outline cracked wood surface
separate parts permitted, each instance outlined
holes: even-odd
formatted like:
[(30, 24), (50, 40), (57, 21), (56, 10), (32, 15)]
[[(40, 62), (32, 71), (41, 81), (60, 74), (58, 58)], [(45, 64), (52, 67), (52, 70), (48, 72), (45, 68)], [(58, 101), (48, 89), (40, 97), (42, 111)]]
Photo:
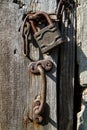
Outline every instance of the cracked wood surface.
[[(40, 93), (41, 87), (41, 78), (42, 77), (33, 75), (28, 72), (28, 66), (30, 62), (27, 58), (23, 56), (23, 49), (21, 33), (22, 25), (23, 22), (22, 19), (23, 14), (27, 12), (32, 10), (35, 11), (45, 11), (49, 13), (55, 13), (56, 5), (57, 0), (46, 1), (48, 0), (22, 0), (18, 3), (14, 2), (14, 4), (12, 0), (0, 0), (0, 130), (55, 130), (59, 129), (60, 130), (64, 130), (69, 127), (67, 125), (70, 120), (70, 123), (73, 118), (73, 102), (74, 70), (74, 52), (75, 42), (73, 38), (75, 33), (73, 27), (74, 26), (75, 28), (75, 18), (73, 13), (69, 14), (72, 21), (73, 19), (73, 26), (71, 23), (68, 28), (66, 27), (68, 23), (66, 18), (64, 14), (63, 18), (62, 31), (63, 35), (66, 35), (67, 40), (71, 40), (66, 44), (61, 46), (60, 50), (59, 52), (57, 48), (48, 57), (45, 54), (44, 57), (46, 59), (49, 57), (53, 62), (53, 68), (50, 72), (46, 73), (47, 81), (47, 96), (46, 121), (44, 125), (39, 125), (32, 123), (30, 123), (24, 124), (23, 119), (27, 114), (27, 113), (31, 116), (32, 101), (37, 94)], [(34, 57), (38, 57), (39, 55), (38, 49), (34, 47), (31, 48), (31, 53)], [(58, 57), (60, 51), (60, 76), (57, 72), (57, 66), (59, 70)], [(58, 116), (58, 120), (60, 121), (57, 121), (57, 114)], [(58, 104), (57, 102), (58, 99)]]
[(81, 0), (83, 1), (78, 0), (77, 15), (77, 24), (78, 22), (77, 27), (77, 59), (79, 75), (79, 80), (80, 86), (84, 88), (82, 92), (80, 93), (82, 94), (81, 97), (82, 95), (81, 100), (81, 104), (80, 109), (77, 114), (77, 130), (86, 130), (87, 128), (87, 87), (86, 89), (87, 85), (87, 23), (86, 25), (87, 21), (87, 0)]
[(86, 25), (87, 19), (87, 12), (86, 14), (87, 10), (87, 0), (86, 1), (82, 0), (84, 1), (78, 1), (79, 4), (77, 8), (77, 24), (78, 22), (77, 27), (77, 59), (79, 67), (79, 75), (80, 85), (85, 86), (87, 86), (87, 23)]
[[(53, 62), (53, 68), (51, 72), (46, 73), (47, 81), (47, 95), (46, 99), (47, 105), (46, 111), (47, 118), (44, 125), (37, 125), (33, 123), (29, 122), (26, 124), (24, 124), (23, 120), (27, 113), (31, 116), (31, 113), (32, 103), (34, 99), (37, 94), (40, 94), (41, 90), (41, 77), (29, 73), (28, 70), (28, 65), (30, 62), (28, 58), (24, 57), (23, 53), (22, 34), (21, 35), (22, 25), (23, 21), (22, 20), (23, 14), (31, 10), (36, 11), (36, 9), (43, 10), (43, 9), (45, 5), (43, 5), (44, 1), (40, 1), (40, 8), (38, 8), (39, 4), (37, 1), (26, 1), (24, 6), (20, 8), (19, 4), (15, 3), (10, 0), (8, 1), (0, 1), (0, 130), (56, 130), (57, 128), (57, 119), (56, 92), (56, 82), (57, 78), (56, 74), (57, 68), (57, 48), (54, 53), (53, 51), (52, 54), (51, 53), (52, 57), (50, 55), (49, 57)], [(39, 53), (38, 54), (38, 49), (32, 47), (32, 48), (31, 52), (34, 57), (38, 57)], [(46, 6), (50, 6), (48, 2), (46, 0)], [(55, 0), (54, 3), (49, 3), (52, 4), (55, 8)], [(45, 56), (43, 57), (47, 59), (47, 55), (43, 55)], [(54, 9), (52, 6), (52, 10), (55, 10)], [(47, 10), (50, 11), (50, 8)]]

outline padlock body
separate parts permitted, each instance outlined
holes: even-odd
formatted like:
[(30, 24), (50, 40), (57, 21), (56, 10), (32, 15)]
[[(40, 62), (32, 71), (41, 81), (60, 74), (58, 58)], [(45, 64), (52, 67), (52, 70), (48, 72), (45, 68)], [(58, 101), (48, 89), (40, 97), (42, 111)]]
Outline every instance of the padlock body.
[(34, 34), (34, 37), (36, 41), (38, 44), (38, 45), (40, 48), (42, 52), (42, 53), (46, 53), (49, 52), (54, 48), (60, 44), (64, 42), (61, 36), (60, 32), (56, 26), (54, 25), (56, 24), (51, 24), (47, 26)]

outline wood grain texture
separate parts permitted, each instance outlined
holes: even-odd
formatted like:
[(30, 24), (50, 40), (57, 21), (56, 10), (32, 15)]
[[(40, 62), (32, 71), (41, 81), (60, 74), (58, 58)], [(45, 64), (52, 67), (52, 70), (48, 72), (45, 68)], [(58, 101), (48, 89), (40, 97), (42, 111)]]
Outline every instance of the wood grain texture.
[[(45, 11), (45, 5), (43, 5), (44, 1), (40, 1), (40, 5), (36, 6), (39, 3), (36, 1), (24, 1), (22, 2), (26, 4), (21, 8), (19, 8), (19, 5), (15, 3), (14, 4), (12, 0), (6, 1), (0, 1), (0, 130), (57, 130), (57, 103), (56, 94), (57, 94), (56, 90), (57, 84), (56, 86), (57, 78), (57, 73), (56, 75), (57, 69), (57, 64), (58, 54), (57, 56), (58, 49), (54, 49), (56, 50), (51, 53), (51, 56), (44, 55), (44, 59), (48, 58), (52, 60), (53, 64), (53, 69), (48, 73), (46, 73), (47, 81), (47, 99), (46, 118), (47, 118), (44, 125), (39, 125), (32, 123), (27, 122), (25, 125), (23, 120), (24, 118), (28, 113), (31, 118), (31, 112), (32, 104), (33, 100), (38, 93), (40, 93), (41, 89), (41, 77), (35, 75), (28, 72), (28, 65), (30, 62), (28, 58), (24, 57), (23, 53), (22, 36), (21, 32), (22, 26), (23, 20), (22, 22), (22, 17), (24, 13), (29, 11), (32, 10), (34, 11), (44, 9)], [(46, 1), (46, 9), (49, 5), (49, 11), (50, 13), (51, 9), (55, 11), (55, 0), (52, 0), (52, 3), (49, 4), (49, 1)], [(32, 47), (31, 52), (32, 53), (34, 57), (38, 57), (38, 55), (42, 55), (38, 53), (38, 49), (36, 49)], [(40, 8), (37, 7), (40, 6)]]
[(77, 27), (77, 55), (78, 53), (77, 57), (79, 68), (79, 75), (80, 85), (85, 86), (83, 85), (87, 85), (87, 24), (86, 26), (87, 18), (87, 12), (86, 14), (87, 10), (87, 1), (79, 1), (79, 5), (77, 9), (77, 24), (78, 22)]
[[(65, 39), (67, 39), (67, 40), (66, 44), (61, 46), (61, 48), (56, 48), (49, 56), (45, 55), (44, 54), (44, 59), (50, 59), (53, 63), (53, 68), (50, 72), (46, 73), (47, 83), (47, 93), (46, 102), (47, 102), (45, 115), (46, 117), (45, 123), (42, 125), (38, 125), (34, 123), (29, 122), (29, 120), (25, 125), (24, 122), (24, 118), (27, 114), (31, 117), (32, 108), (32, 104), (33, 100), (37, 94), (40, 94), (41, 90), (41, 76), (37, 76), (28, 72), (28, 66), (30, 62), (29, 59), (23, 56), (22, 33), (22, 22), (23, 24), (22, 18), (23, 14), (28, 12), (29, 11), (40, 11), (42, 10), (50, 13), (54, 13), (56, 8), (56, 0), (46, 1), (48, 0), (20, 0), (23, 4), (21, 8), (18, 3), (13, 3), (13, 1), (11, 0), (0, 0), (0, 130), (57, 130), (59, 127), (59, 130), (64, 130), (69, 128), (68, 121), (72, 122), (73, 116), (73, 106), (74, 72), (74, 68), (75, 46), (75, 14), (74, 10), (69, 14), (64, 13), (63, 15), (62, 30), (62, 34), (65, 35)], [(31, 54), (35, 57), (41, 57), (41, 52), (39, 55), (39, 51), (35, 47), (31, 47)], [(60, 52), (60, 64), (59, 66), (58, 57), (59, 53), (57, 52)], [(59, 74), (57, 74), (57, 69), (60, 70), (60, 77), (57, 77)], [(57, 96), (59, 99), (59, 104), (57, 104)], [(68, 23), (68, 17), (70, 17), (70, 23)], [(59, 125), (57, 119), (57, 118), (57, 114), (59, 119)]]
[(80, 86), (84, 87), (84, 90), (82, 91), (81, 104), (81, 108), (79, 112), (77, 114), (77, 130), (86, 130), (87, 128), (87, 87), (86, 89), (87, 85), (87, 23), (86, 25), (87, 21), (87, 0), (86, 1), (82, 0), (82, 1), (79, 0), (78, 2), (79, 4), (77, 8), (77, 58), (79, 69), (79, 82)]
[(75, 19), (75, 8), (74, 6), (72, 10), (68, 12), (64, 12), (62, 22), (62, 34), (64, 37), (65, 40), (66, 38), (66, 43), (63, 45), (61, 45), (60, 50), (60, 83), (59, 100), (59, 130), (64, 130), (71, 129), (69, 130), (73, 129), (73, 110), (74, 106), (73, 102), (74, 98), (74, 76), (75, 60), (75, 26), (76, 28)]

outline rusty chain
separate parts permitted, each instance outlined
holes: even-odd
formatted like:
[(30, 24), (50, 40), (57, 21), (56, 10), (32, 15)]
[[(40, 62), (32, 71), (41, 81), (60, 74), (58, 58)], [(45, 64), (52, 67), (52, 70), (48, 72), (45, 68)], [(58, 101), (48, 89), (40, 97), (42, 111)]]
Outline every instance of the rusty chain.
[(23, 44), (24, 52), (24, 56), (28, 57), (31, 61), (37, 61), (37, 59), (34, 59), (30, 54), (29, 43), (30, 43), (28, 39), (29, 35), (30, 37), (31, 31), (31, 24), (29, 20), (35, 20), (36, 18), (37, 17), (33, 17), (31, 16), (35, 13), (30, 13), (32, 14), (28, 13), (24, 19), (22, 32)]
[[(33, 59), (35, 58), (30, 55), (29, 42), (28, 37), (30, 36), (31, 32), (31, 20), (39, 21), (38, 20), (38, 19), (40, 16), (36, 15), (40, 13), (41, 12), (39, 12), (35, 13), (28, 13), (24, 19), (23, 27), (22, 34), (23, 41), (24, 51), (24, 55), (30, 59), (32, 61), (37, 61), (37, 59)], [(60, 0), (58, 3), (58, 4), (57, 8), (56, 13), (58, 20), (62, 21), (61, 20), (61, 18), (64, 10), (66, 10), (72, 8), (72, 1), (70, 0)]]
[[(30, 43), (28, 39), (31, 33), (31, 35), (32, 35), (31, 31), (32, 32), (35, 34), (37, 32), (37, 28), (34, 28), (36, 27), (32, 24), (35, 23), (33, 22), (34, 20), (36, 24), (37, 22), (38, 24), (38, 20), (40, 20), (39, 24), (41, 22), (43, 22), (39, 19), (41, 19), (41, 16), (45, 16), (47, 19), (48, 24), (53, 24), (54, 29), (57, 29), (54, 27), (54, 25), (51, 20), (49, 16), (49, 15), (44, 12), (39, 12), (35, 13), (30, 13), (32, 14), (28, 13), (24, 20), (23, 28), (22, 33), (23, 42), (24, 48), (24, 55), (30, 59), (32, 61), (36, 61), (40, 59), (34, 59), (30, 54), (29, 43)], [(43, 53), (48, 50), (51, 50), (51, 48), (55, 47), (56, 43), (55, 44), (53, 47), (51, 44), (46, 44), (48, 45), (43, 44), (40, 46), (39, 47), (40, 50), (42, 48), (43, 51), (41, 52)], [(59, 40), (59, 44), (63, 42), (62, 38), (60, 38), (60, 34), (59, 32), (57, 36), (56, 32), (58, 31), (55, 30), (55, 34), (57, 37), (57, 38), (56, 40), (54, 36), (54, 40), (53, 43), (57, 41), (58, 40)], [(50, 49), (47, 49), (47, 45), (49, 48)], [(36, 38), (36, 39), (38, 39), (37, 35)], [(43, 49), (44, 46), (45, 49)], [(39, 40), (36, 40), (36, 42), (37, 41)], [(33, 38), (35, 39), (35, 37)], [(49, 29), (50, 31), (50, 28)]]

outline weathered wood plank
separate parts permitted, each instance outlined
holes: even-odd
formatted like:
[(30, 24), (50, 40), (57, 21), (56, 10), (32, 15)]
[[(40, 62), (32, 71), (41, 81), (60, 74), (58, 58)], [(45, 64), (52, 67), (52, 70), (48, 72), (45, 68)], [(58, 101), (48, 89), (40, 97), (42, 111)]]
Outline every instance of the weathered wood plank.
[(87, 88), (83, 91), (82, 95), (81, 106), (81, 112), (80, 110), (77, 114), (77, 129), (75, 130), (86, 130), (87, 128)]
[(24, 107), (26, 103), (26, 88), (28, 85), (25, 78), (27, 75), (27, 69), (25, 65), (26, 61), (25, 63), (22, 53), (21, 46), (21, 36), (19, 35), (18, 28), (18, 7), (13, 5), (14, 4), (9, 4), (8, 2), (3, 4), (2, 4), (0, 8), (0, 22), (1, 20), (0, 27), (0, 66), (0, 91), (0, 102), (1, 100), (0, 109), (0, 118), (1, 130), (7, 130), (7, 129), (11, 130), (18, 129), (18, 130), (22, 129), (22, 125), (21, 127), (22, 121), (22, 115)]
[[(52, 0), (51, 3), (48, 1), (39, 1), (41, 2), (35, 1), (31, 1), (25, 0), (27, 1), (21, 1), (26, 4), (21, 8), (19, 8), (19, 5), (15, 3), (14, 4), (12, 0), (6, 1), (0, 1), (0, 130), (57, 130), (57, 118), (56, 111), (57, 113), (56, 98), (56, 93), (57, 95), (56, 88), (56, 84), (57, 78), (56, 74), (57, 68), (57, 62), (58, 56), (57, 54), (58, 50), (56, 49), (54, 53), (53, 51), (49, 57), (53, 62), (53, 68), (51, 72), (46, 74), (47, 78), (47, 102), (48, 106), (46, 110), (47, 110), (49, 118), (47, 118), (47, 122), (44, 126), (31, 123), (24, 124), (23, 119), (25, 114), (29, 113), (30, 115), (32, 106), (32, 102), (35, 96), (39, 93), (40, 93), (41, 83), (41, 78), (42, 77), (33, 75), (28, 72), (28, 64), (31, 62), (27, 58), (23, 56), (22, 39), (20, 28), (20, 27), (22, 23), (22, 19), (23, 13), (27, 12), (31, 10), (35, 11), (42, 10), (50, 12), (54, 12), (56, 4), (55, 0)], [(35, 57), (37, 53), (38, 55), (37, 49), (36, 51), (35, 48), (31, 51), (35, 52), (33, 54)], [(45, 60), (47, 57), (45, 54), (44, 56)]]
[(61, 44), (60, 53), (60, 83), (59, 100), (59, 109), (60, 107), (59, 112), (59, 130), (70, 130), (68, 129), (72, 130), (73, 128), (73, 112), (74, 104), (73, 106), (74, 88), (74, 76), (75, 60), (75, 25), (76, 27), (75, 22), (75, 9), (74, 6), (72, 10), (68, 12), (64, 12), (63, 16), (62, 25), (62, 33), (65, 39), (66, 39), (66, 43), (62, 45)]
[[(78, 3), (77, 12), (77, 58), (79, 69), (78, 67), (79, 71), (79, 82), (80, 86), (85, 87), (83, 86), (87, 87), (87, 23), (86, 25), (87, 19), (87, 1), (81, 0), (83, 1), (78, 1), (79, 5)], [(77, 114), (77, 130), (86, 130), (87, 128), (87, 88), (84, 88), (84, 92), (83, 90), (82, 95), (81, 100), (82, 98), (81, 105), (81, 112), (80, 110)]]
[(79, 5), (77, 9), (77, 24), (78, 22), (77, 27), (77, 55), (78, 53), (77, 57), (79, 66), (79, 75), (80, 85), (82, 85), (82, 86), (87, 84), (87, 24), (86, 26), (87, 19), (87, 12), (86, 14), (87, 10), (87, 1), (79, 1)]

